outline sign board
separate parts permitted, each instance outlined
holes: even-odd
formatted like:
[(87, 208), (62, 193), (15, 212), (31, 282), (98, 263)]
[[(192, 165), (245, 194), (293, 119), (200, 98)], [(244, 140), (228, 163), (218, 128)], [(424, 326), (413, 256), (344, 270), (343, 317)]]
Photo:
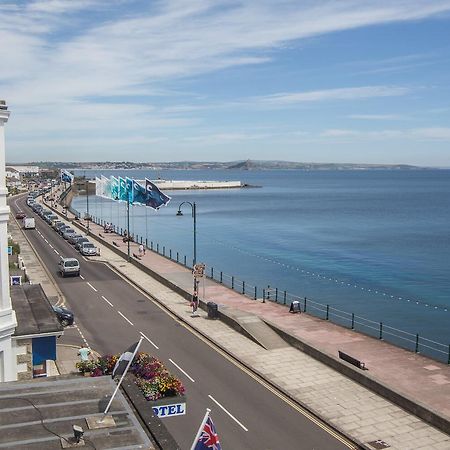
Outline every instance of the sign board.
[(205, 270), (205, 264), (203, 263), (198, 263), (194, 265), (193, 274), (195, 278), (201, 278), (204, 276)]
[(179, 403), (177, 404), (171, 404), (167, 405), (155, 406), (152, 407), (153, 411), (154, 414), (160, 418), (177, 416), (186, 414), (186, 403)]
[(21, 275), (19, 276), (11, 276), (10, 278), (10, 282), (11, 286), (21, 285), (22, 283), (22, 277)]
[(7, 254), (9, 255), (13, 255), (13, 248), (12, 246), (8, 246), (8, 250)]

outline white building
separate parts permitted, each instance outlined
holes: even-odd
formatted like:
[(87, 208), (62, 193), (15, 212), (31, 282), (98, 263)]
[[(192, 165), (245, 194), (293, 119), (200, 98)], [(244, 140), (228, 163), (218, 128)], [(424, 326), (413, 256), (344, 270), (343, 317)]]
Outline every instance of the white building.
[(39, 175), (39, 167), (37, 166), (32, 166), (12, 165), (14, 166), (8, 165), (6, 168), (7, 177), (9, 172), (15, 172), (19, 174), (19, 176), (22, 175), (31, 176), (35, 176)]
[(12, 308), (10, 295), (9, 280), (9, 271), (7, 251), (7, 225), (9, 218), (9, 208), (6, 202), (7, 192), (5, 181), (5, 149), (4, 126), (8, 120), (10, 113), (7, 109), (5, 101), (0, 100), (0, 381), (13, 381), (17, 379), (17, 365), (16, 352), (12, 345), (12, 341), (11, 337), (17, 324), (15, 312)]

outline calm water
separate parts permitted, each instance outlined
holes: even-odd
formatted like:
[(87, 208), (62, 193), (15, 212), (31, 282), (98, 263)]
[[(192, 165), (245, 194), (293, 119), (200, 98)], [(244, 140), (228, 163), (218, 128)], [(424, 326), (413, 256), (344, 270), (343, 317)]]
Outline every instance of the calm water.
[[(450, 234), (450, 171), (195, 171), (102, 171), (107, 176), (114, 174), (141, 179), (145, 177), (186, 180), (241, 180), (261, 188), (200, 191), (171, 191), (172, 202), (158, 212), (142, 207), (132, 207), (130, 231), (160, 244), (192, 260), (192, 220), (189, 209), (185, 209), (183, 218), (175, 216), (180, 202), (188, 200), (197, 203), (197, 259), (213, 267), (216, 273), (222, 271), (261, 289), (267, 285), (341, 309), (412, 333), (416, 333), (448, 345), (450, 341)], [(91, 196), (89, 204), (90, 213), (126, 228), (126, 205)], [(86, 198), (81, 197), (74, 200), (73, 205), (78, 211), (86, 211)], [(86, 176), (93, 177), (101, 172), (86, 171)]]

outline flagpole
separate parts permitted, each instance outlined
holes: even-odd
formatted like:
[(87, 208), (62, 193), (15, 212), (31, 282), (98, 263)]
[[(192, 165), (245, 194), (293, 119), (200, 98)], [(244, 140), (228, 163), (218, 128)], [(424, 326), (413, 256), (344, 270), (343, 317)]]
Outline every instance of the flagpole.
[(206, 411), (205, 415), (202, 422), (196, 435), (193, 443), (190, 450), (195, 450), (195, 448), (197, 444), (203, 430), (205, 424), (211, 411), (211, 409), (207, 408)]
[(136, 355), (141, 343), (144, 338), (141, 336), (139, 341), (131, 358), (128, 363), (126, 368), (119, 381), (118, 385), (117, 385), (111, 398), (106, 407), (101, 420), (102, 421), (106, 415), (119, 388), (124, 378), (128, 371), (128, 370), (132, 363)]

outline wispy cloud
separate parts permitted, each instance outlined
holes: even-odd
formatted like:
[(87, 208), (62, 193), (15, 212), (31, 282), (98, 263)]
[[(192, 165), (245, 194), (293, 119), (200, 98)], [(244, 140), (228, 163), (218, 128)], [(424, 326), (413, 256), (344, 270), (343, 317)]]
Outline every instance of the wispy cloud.
[(408, 117), (404, 115), (394, 114), (354, 114), (346, 116), (351, 119), (361, 120), (376, 121), (383, 121), (400, 120), (404, 120), (408, 118)]
[(288, 105), (309, 102), (318, 102), (340, 100), (354, 100), (380, 97), (403, 96), (411, 91), (408, 87), (385, 86), (364, 86), (362, 87), (340, 88), (304, 92), (282, 93), (265, 96), (258, 99), (261, 103), (271, 105)]

